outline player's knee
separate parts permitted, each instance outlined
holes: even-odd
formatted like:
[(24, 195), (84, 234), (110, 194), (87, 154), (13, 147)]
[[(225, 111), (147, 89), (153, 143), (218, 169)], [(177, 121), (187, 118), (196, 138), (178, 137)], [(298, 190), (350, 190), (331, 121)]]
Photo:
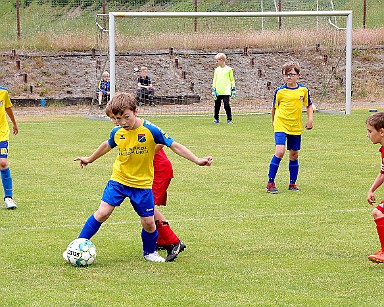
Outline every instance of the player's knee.
[(372, 215), (375, 220), (379, 218), (380, 218), (384, 217), (384, 213), (379, 210), (376, 208), (375, 207), (372, 211)]
[(7, 168), (8, 168), (8, 159), (4, 158), (0, 158), (0, 169), (3, 170)]

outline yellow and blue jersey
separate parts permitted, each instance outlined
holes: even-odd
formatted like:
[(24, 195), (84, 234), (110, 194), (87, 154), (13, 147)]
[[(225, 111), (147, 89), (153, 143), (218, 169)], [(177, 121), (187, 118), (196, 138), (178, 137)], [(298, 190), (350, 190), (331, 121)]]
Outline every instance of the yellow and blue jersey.
[(0, 142), (3, 141), (8, 141), (10, 132), (9, 125), (6, 117), (6, 113), (5, 109), (8, 108), (12, 107), (12, 104), (7, 89), (3, 87), (0, 87)]
[(300, 135), (302, 131), (302, 106), (306, 106), (312, 105), (310, 97), (310, 92), (308, 88), (302, 84), (298, 84), (296, 88), (289, 88), (285, 83), (284, 85), (276, 89), (274, 95), (274, 99), (273, 106), (276, 110), (275, 109), (274, 124), (274, 132), (284, 132), (288, 134), (295, 135)]
[(214, 72), (214, 76), (212, 86), (212, 88), (215, 88), (218, 95), (231, 95), (231, 91), (232, 87), (235, 87), (235, 81), (234, 77), (233, 70), (231, 67), (227, 66), (221, 67), (219, 66), (215, 68)]
[(169, 147), (174, 141), (170, 136), (147, 120), (143, 120), (142, 125), (133, 130), (126, 130), (119, 126), (115, 127), (111, 132), (108, 142), (111, 148), (118, 147), (118, 154), (113, 165), (113, 170), (111, 180), (116, 181), (124, 185), (135, 188), (143, 188), (147, 189), (152, 187), (154, 172), (153, 161), (155, 153), (155, 144), (163, 144)]

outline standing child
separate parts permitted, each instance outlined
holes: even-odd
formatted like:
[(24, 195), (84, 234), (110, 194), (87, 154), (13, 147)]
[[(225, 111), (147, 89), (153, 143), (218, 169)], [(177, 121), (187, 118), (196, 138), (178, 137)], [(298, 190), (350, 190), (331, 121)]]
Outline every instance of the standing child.
[[(378, 112), (368, 117), (366, 121), (367, 134), (373, 144), (380, 144), (382, 148), (378, 149), (381, 154), (381, 167), (378, 175), (377, 176), (368, 192), (367, 200), (370, 205), (374, 205), (376, 201), (374, 194), (377, 189), (383, 184), (384, 180), (384, 112)], [(375, 262), (380, 263), (384, 263), (384, 199), (373, 209), (372, 213), (376, 226), (377, 231), (381, 247), (381, 249), (368, 257), (369, 260)]]
[(226, 112), (227, 118), (227, 123), (230, 124), (232, 123), (232, 116), (230, 102), (230, 97), (234, 99), (236, 96), (235, 82), (233, 70), (231, 67), (226, 65), (226, 55), (223, 53), (218, 53), (215, 57), (216, 62), (218, 66), (214, 69), (214, 75), (212, 85), (212, 96), (215, 101), (214, 112), (214, 123), (219, 125), (219, 114), (221, 106), (221, 102), (224, 101), (224, 108)]
[(138, 110), (134, 97), (126, 93), (116, 93), (110, 103), (111, 111), (118, 126), (113, 128), (107, 141), (103, 142), (94, 153), (87, 157), (76, 157), (74, 161), (80, 161), (80, 166), (83, 167), (109, 152), (113, 148), (118, 147), (118, 154), (114, 163), (112, 175), (104, 190), (98, 210), (88, 218), (78, 237), (89, 239), (95, 235), (103, 222), (107, 220), (117, 206), (123, 202), (125, 198), (129, 198), (134, 209), (140, 217), (142, 228), (143, 255), (146, 260), (154, 262), (162, 262), (166, 261), (156, 251), (156, 243), (158, 235), (154, 219), (154, 199), (152, 191), (152, 186), (154, 173), (153, 162), (156, 144), (162, 144), (168, 146), (177, 154), (201, 166), (210, 166), (212, 162), (212, 157), (199, 158), (184, 146), (176, 142), (158, 127), (143, 119), (137, 117)]
[(4, 201), (6, 209), (16, 209), (16, 204), (13, 198), (13, 186), (12, 177), (10, 171), (8, 159), (8, 155), (9, 137), (10, 131), (6, 115), (6, 113), (12, 122), (13, 126), (13, 134), (16, 135), (18, 134), (18, 128), (12, 109), (12, 104), (10, 99), (9, 94), (6, 88), (0, 87), (0, 168), (1, 176), (4, 192)]
[(286, 62), (282, 68), (282, 73), (284, 78), (285, 84), (275, 90), (272, 111), (272, 122), (274, 129), (274, 136), (276, 148), (275, 153), (270, 162), (267, 187), (267, 192), (277, 194), (278, 190), (275, 185), (275, 178), (281, 161), (284, 155), (286, 144), (289, 151), (289, 164), (290, 180), (288, 189), (294, 191), (300, 191), (296, 184), (299, 169), (298, 156), (301, 145), (302, 121), (302, 106), (306, 106), (308, 119), (306, 129), (312, 129), (313, 125), (313, 109), (309, 89), (303, 85), (297, 82), (300, 76), (300, 68), (298, 64), (293, 62)]

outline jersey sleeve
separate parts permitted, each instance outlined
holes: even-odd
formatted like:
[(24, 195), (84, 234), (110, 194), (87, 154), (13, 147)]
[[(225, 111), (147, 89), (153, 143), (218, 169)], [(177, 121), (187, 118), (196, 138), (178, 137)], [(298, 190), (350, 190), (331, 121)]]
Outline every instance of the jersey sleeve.
[(115, 127), (114, 127), (111, 132), (108, 141), (109, 146), (112, 148), (116, 147), (117, 145), (114, 139), (116, 132), (120, 129), (122, 128), (119, 126)]
[(235, 87), (235, 82), (233, 69), (231, 68), (229, 72), (229, 76), (231, 84), (231, 87)]
[(157, 126), (145, 120), (144, 124), (143, 124), (146, 128), (150, 130), (154, 138), (155, 143), (158, 144), (162, 144), (168, 147), (170, 147), (174, 141), (172, 137), (171, 137)]

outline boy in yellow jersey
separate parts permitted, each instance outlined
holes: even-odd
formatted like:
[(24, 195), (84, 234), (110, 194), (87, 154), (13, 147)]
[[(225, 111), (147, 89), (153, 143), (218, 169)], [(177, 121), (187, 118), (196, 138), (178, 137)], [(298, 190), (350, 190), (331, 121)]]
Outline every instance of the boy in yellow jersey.
[(212, 85), (212, 96), (215, 101), (214, 112), (214, 123), (219, 124), (219, 114), (221, 106), (221, 102), (224, 101), (224, 108), (226, 112), (227, 118), (227, 123), (230, 124), (232, 123), (232, 116), (230, 102), (230, 97), (234, 99), (236, 96), (235, 81), (232, 67), (226, 65), (226, 55), (223, 53), (218, 53), (215, 57), (216, 62), (218, 66), (214, 69), (214, 75)]
[(16, 135), (18, 134), (18, 128), (12, 109), (12, 105), (7, 89), (3, 87), (0, 87), (0, 168), (1, 176), (4, 192), (4, 201), (6, 209), (16, 209), (16, 204), (13, 199), (13, 186), (12, 179), (10, 171), (8, 159), (8, 155), (9, 137), (10, 131), (6, 115), (6, 113), (12, 122), (13, 126), (13, 134)]
[(134, 209), (140, 217), (142, 228), (143, 255), (146, 260), (154, 262), (166, 262), (156, 251), (156, 242), (158, 235), (154, 219), (154, 197), (152, 191), (154, 172), (153, 162), (156, 144), (162, 144), (168, 146), (177, 154), (201, 166), (210, 166), (212, 162), (212, 157), (199, 158), (184, 146), (174, 141), (171, 137), (156, 126), (146, 120), (137, 117), (138, 110), (134, 97), (127, 93), (116, 93), (110, 102), (110, 109), (118, 126), (113, 128), (107, 141), (103, 142), (94, 153), (87, 157), (76, 157), (74, 161), (80, 161), (80, 166), (83, 167), (109, 152), (113, 148), (118, 147), (118, 154), (113, 165), (112, 175), (104, 190), (98, 210), (89, 217), (78, 237), (89, 239), (97, 232), (103, 222), (107, 220), (117, 206), (123, 202), (125, 198), (129, 198)]
[(267, 192), (275, 194), (278, 193), (275, 183), (275, 178), (281, 161), (284, 155), (286, 146), (289, 151), (289, 162), (290, 182), (287, 189), (294, 191), (299, 191), (296, 183), (299, 169), (298, 156), (301, 145), (302, 121), (302, 105), (306, 107), (308, 119), (305, 129), (312, 129), (313, 125), (313, 109), (309, 89), (303, 85), (297, 82), (300, 76), (300, 68), (298, 64), (293, 62), (286, 62), (282, 68), (282, 72), (285, 82), (285, 84), (275, 90), (272, 111), (272, 122), (274, 129), (274, 135), (276, 148), (275, 153), (270, 163), (267, 187)]

